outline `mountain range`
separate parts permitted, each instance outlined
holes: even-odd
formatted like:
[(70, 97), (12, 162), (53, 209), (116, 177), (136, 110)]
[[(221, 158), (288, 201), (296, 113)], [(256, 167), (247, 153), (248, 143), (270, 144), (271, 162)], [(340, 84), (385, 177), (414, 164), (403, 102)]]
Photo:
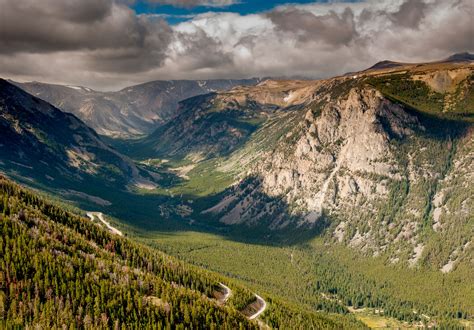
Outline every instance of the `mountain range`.
[(184, 80), (154, 81), (125, 88), (115, 92), (104, 92), (96, 91), (86, 87), (58, 85), (35, 82), (22, 83), (12, 82), (29, 93), (50, 103), (66, 112), (70, 112), (82, 120), (99, 134), (112, 137), (132, 137), (147, 134), (160, 125), (167, 122), (176, 114), (179, 102), (190, 97), (211, 92), (226, 90), (239, 85), (252, 85), (258, 83), (260, 79), (232, 80)]
[[(274, 246), (290, 256), (290, 266), (303, 267), (305, 276), (315, 266), (293, 256), (308, 249), (316, 254), (306, 258), (327, 258), (326, 253), (337, 255), (338, 270), (323, 267), (318, 282), (299, 283), (298, 290), (309, 290), (313, 295), (290, 298), (305, 308), (335, 312), (339, 308), (347, 313), (359, 307), (384, 309), (391, 317), (436, 326), (444, 318), (470, 320), (474, 312), (471, 299), (474, 289), (466, 278), (473, 278), (474, 228), (474, 61), (472, 55), (463, 52), (440, 61), (414, 64), (383, 61), (365, 70), (323, 80), (284, 80), (270, 79), (183, 81), (156, 81), (126, 88), (117, 92), (97, 92), (84, 87), (0, 81), (0, 168), (7, 176), (57, 197), (61, 196), (82, 209), (97, 209), (122, 221), (124, 231), (153, 247), (159, 243), (155, 232), (193, 232), (219, 234), (227, 240), (269, 246), (265, 253), (272, 255)], [(231, 265), (207, 257), (190, 260), (255, 287), (259, 285), (246, 271), (222, 271)], [(348, 255), (377, 265), (394, 278), (382, 280), (371, 274), (352, 275), (349, 268), (353, 266)], [(169, 250), (180, 257), (197, 254), (208, 245), (188, 237)], [(442, 304), (430, 282), (441, 280), (460, 284), (449, 293), (448, 303)], [(401, 289), (403, 281), (411, 280), (423, 276), (425, 297), (415, 297)], [(279, 278), (268, 292), (281, 298), (285, 281)], [(366, 297), (358, 296), (355, 282), (371, 288)], [(207, 243), (215, 247), (231, 243)], [(325, 248), (314, 252), (318, 243)]]

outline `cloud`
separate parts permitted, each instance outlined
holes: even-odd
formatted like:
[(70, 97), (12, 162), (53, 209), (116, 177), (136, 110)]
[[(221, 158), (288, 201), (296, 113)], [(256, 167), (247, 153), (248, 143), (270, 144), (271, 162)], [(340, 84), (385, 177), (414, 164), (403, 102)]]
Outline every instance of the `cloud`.
[[(137, 14), (122, 2), (111, 0), (44, 0), (40, 2), (32, 0), (0, 0), (0, 76), (22, 80), (35, 80), (82, 85), (104, 90), (116, 89), (149, 80), (171, 79), (241, 78), (255, 76), (305, 76), (315, 78), (327, 77), (365, 68), (380, 60), (387, 59), (409, 62), (429, 61), (446, 57), (455, 52), (474, 51), (474, 26), (471, 21), (474, 14), (471, 0), (446, 1), (438, 0), (404, 0), (382, 1), (370, 0), (354, 3), (335, 2), (280, 6), (268, 12), (243, 15), (227, 12), (209, 12), (193, 16), (186, 21), (170, 27), (160, 15)], [(193, 5), (198, 1), (182, 1), (182, 5)]]
[(390, 16), (394, 23), (397, 25), (409, 28), (417, 28), (422, 20), (425, 16), (425, 13), (429, 5), (422, 0), (408, 0), (401, 5), (398, 11), (394, 13)]
[[(441, 0), (421, 1), (406, 0), (401, 2), (394, 8), (364, 8), (358, 19), (358, 30), (363, 32), (367, 40), (367, 52), (380, 59), (389, 59), (408, 62), (418, 62), (441, 59), (457, 52), (474, 51), (474, 25), (471, 20), (474, 14), (471, 0), (445, 1)], [(411, 17), (400, 18), (403, 12)], [(411, 16), (407, 14), (408, 7), (412, 12)]]
[(170, 5), (178, 7), (184, 7), (188, 8), (200, 6), (209, 7), (213, 7), (217, 8), (221, 7), (227, 7), (236, 4), (240, 3), (240, 1), (234, 0), (148, 0), (148, 2), (153, 3), (159, 4)]
[(176, 33), (175, 40), (169, 53), (170, 57), (170, 61), (176, 61), (182, 70), (188, 71), (193, 70), (199, 70), (216, 68), (224, 65), (228, 65), (232, 64), (232, 54), (226, 52), (223, 48), (222, 42), (209, 36), (202, 28), (196, 28), (195, 33)]
[(334, 45), (348, 44), (357, 36), (357, 32), (355, 28), (354, 17), (352, 10), (347, 8), (339, 15), (332, 11), (324, 15), (317, 16), (308, 11), (294, 7), (287, 7), (280, 10), (276, 10), (271, 12), (266, 15), (275, 25), (279, 31), (294, 33), (295, 37), (304, 42), (312, 40), (321, 40), (329, 44)]
[(125, 73), (135, 73), (159, 66), (164, 60), (168, 46), (173, 34), (172, 30), (164, 20), (154, 17), (138, 16), (129, 7), (110, 0), (45, 0), (40, 2), (32, 0), (0, 0), (0, 6), (2, 7), (0, 35), (0, 54), (16, 57), (18, 53), (41, 54), (48, 54), (60, 52), (82, 52), (79, 62), (70, 62), (70, 66), (78, 68), (82, 66), (98, 71), (121, 71)]
[[(150, 20), (145, 17), (138, 16), (127, 6), (117, 4), (110, 0), (83, 0), (79, 1), (65, 0), (46, 0), (41, 2), (33, 0), (0, 0), (2, 11), (0, 35), (0, 52), (7, 53), (27, 52), (34, 53), (71, 50), (130, 49), (149, 51), (149, 47), (155, 48), (160, 47), (166, 49), (166, 35), (171, 35), (171, 28), (162, 20)], [(155, 43), (158, 38), (163, 44), (159, 45)]]

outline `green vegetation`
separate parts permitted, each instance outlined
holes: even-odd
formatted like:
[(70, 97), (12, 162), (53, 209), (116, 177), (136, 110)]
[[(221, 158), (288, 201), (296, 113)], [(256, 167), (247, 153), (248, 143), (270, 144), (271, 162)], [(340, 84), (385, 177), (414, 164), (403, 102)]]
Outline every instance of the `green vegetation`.
[(242, 327), (249, 328), (256, 327), (234, 309), (218, 307), (213, 301), (207, 299), (217, 287), (217, 279), (211, 275), (145, 247), (111, 235), (93, 223), (67, 212), (47, 202), (1, 178), (0, 185), (1, 198), (0, 207), (1, 226), (0, 251), (2, 258), (0, 273), (0, 313), (4, 326), (37, 325), (44, 327), (67, 325), (74, 327), (94, 328), (121, 327), (141, 327), (168, 328), (172, 325), (180, 324), (184, 327), (220, 327), (232, 329)]
[[(231, 241), (222, 236), (192, 232), (169, 234), (150, 233), (137, 238), (172, 255), (205, 268), (234, 278), (240, 283), (258, 292), (265, 293), (292, 304), (297, 304), (300, 309), (312, 311), (317, 310), (342, 314), (349, 313), (348, 307), (359, 308), (370, 308), (382, 310), (378, 317), (383, 318), (391, 317), (411, 323), (425, 322), (424, 314), (430, 317), (431, 322), (439, 322), (445, 319), (470, 318), (474, 311), (471, 301), (474, 296), (474, 285), (464, 279), (472, 277), (472, 272), (466, 265), (451, 274), (444, 275), (437, 270), (432, 271), (412, 269), (402, 265), (391, 265), (386, 257), (373, 258), (365, 256), (342, 246), (332, 244), (330, 249), (321, 237), (308, 242), (289, 246), (267, 245)], [(272, 315), (266, 312), (264, 317)]]
[(368, 82), (382, 92), (394, 97), (396, 97), (414, 107), (427, 112), (441, 113), (443, 110), (444, 95), (431, 90), (425, 82), (418, 80), (413, 80), (409, 74), (394, 74), (392, 75), (384, 75), (377, 77), (372, 77), (368, 79)]
[(413, 79), (412, 74), (408, 73), (397, 73), (370, 77), (366, 79), (366, 82), (375, 87), (384, 94), (396, 100), (406, 104), (425, 113), (432, 114), (440, 117), (472, 121), (474, 113), (474, 77), (471, 75), (463, 81), (457, 84), (456, 90), (452, 93), (448, 92), (444, 93), (440, 93), (433, 90), (423, 81)]
[(458, 85), (454, 94), (454, 99), (458, 101), (456, 105), (458, 112), (462, 112), (466, 116), (473, 116), (474, 112), (474, 74), (472, 74), (467, 77), (465, 81), (462, 82)]
[[(257, 324), (248, 320), (239, 312), (254, 300), (254, 295), (238, 283), (179, 261), (158, 251), (111, 234), (96, 224), (58, 207), (0, 176), (0, 226), (2, 233), (0, 240), (0, 252), (3, 257), (0, 264), (0, 325), (7, 328), (25, 326), (58, 327), (65, 325), (75, 328), (196, 328), (249, 329), (256, 328)], [(307, 328), (316, 324), (328, 329), (350, 329), (363, 327), (355, 319), (337, 316), (317, 314), (280, 303), (272, 302), (268, 313), (271, 324), (277, 328)], [(226, 306), (220, 307), (211, 298), (219, 288), (219, 281), (229, 282), (233, 291), (233, 297)]]
[[(255, 300), (255, 292), (265, 298), (268, 308), (259, 320), (274, 328), (357, 328), (363, 325), (397, 327), (430, 325), (449, 328), (472, 324), (474, 312), (474, 288), (471, 258), (474, 217), (471, 213), (474, 188), (459, 169), (469, 171), (472, 151), (473, 75), (469, 77), (450, 93), (436, 93), (422, 80), (413, 80), (409, 74), (391, 74), (333, 82), (319, 91), (334, 99), (344, 97), (351, 88), (371, 84), (390, 100), (400, 104), (413, 119), (399, 129), (385, 117), (379, 122), (389, 138), (391, 176), (357, 171), (351, 172), (361, 178), (383, 183), (387, 198), (374, 197), (369, 203), (361, 193), (360, 207), (349, 210), (344, 219), (334, 216), (321, 219), (313, 229), (291, 225), (282, 230), (268, 229), (274, 217), (282, 214), (293, 222), (298, 205), (287, 205), (283, 198), (268, 195), (258, 187), (260, 177), (243, 175), (277, 147), (284, 151), (282, 158), (293, 156), (296, 143), (315, 121), (305, 118), (308, 108), (318, 117), (327, 101), (324, 97), (303, 107), (293, 107), (260, 117), (247, 113), (263, 110), (253, 103), (239, 112), (236, 104), (218, 104), (202, 109), (198, 98), (193, 100), (195, 109), (183, 113), (185, 125), (177, 128), (170, 124), (143, 140), (121, 143), (119, 149), (135, 157), (141, 174), (160, 185), (155, 189), (138, 188), (127, 182), (118, 167), (109, 165), (119, 162), (115, 155), (97, 151), (103, 163), (97, 176), (87, 176), (85, 167), (80, 181), (72, 174), (64, 181), (48, 179), (57, 169), (40, 162), (33, 168), (15, 164), (14, 144), (0, 162), (9, 175), (30, 185), (54, 194), (63, 193), (68, 199), (53, 204), (1, 178), (0, 183), (1, 253), (0, 286), (0, 326), (60, 326), (64, 323), (77, 327), (173, 327), (177, 324), (189, 328), (210, 327), (249, 328), (258, 326), (241, 315)], [(235, 191), (242, 193), (239, 197), (253, 203), (244, 220), (259, 220), (257, 225), (226, 226), (212, 213), (201, 213)], [(73, 214), (81, 211), (65, 204), (72, 201), (82, 209), (104, 212), (115, 226), (144, 246), (110, 234), (96, 225)], [(220, 281), (231, 287), (233, 294), (223, 307), (213, 300)], [(359, 251), (349, 247), (356, 232), (374, 234)], [(349, 224), (340, 245), (330, 233), (342, 220)], [(441, 229), (435, 230), (435, 197), (442, 192), (443, 208), (438, 218)], [(335, 153), (344, 141), (340, 139), (318, 147)], [(39, 129), (34, 135), (50, 148), (56, 148)], [(421, 254), (413, 264), (414, 246), (423, 246)], [(445, 274), (440, 271), (451, 260), (454, 268)], [(102, 196), (107, 203), (94, 202), (94, 196)], [(231, 209), (241, 200), (235, 198), (226, 208)], [(70, 191), (87, 192), (86, 198)], [(337, 175), (350, 170), (342, 167)], [(201, 116), (194, 121), (194, 110)], [(103, 178), (112, 178), (105, 186)]]

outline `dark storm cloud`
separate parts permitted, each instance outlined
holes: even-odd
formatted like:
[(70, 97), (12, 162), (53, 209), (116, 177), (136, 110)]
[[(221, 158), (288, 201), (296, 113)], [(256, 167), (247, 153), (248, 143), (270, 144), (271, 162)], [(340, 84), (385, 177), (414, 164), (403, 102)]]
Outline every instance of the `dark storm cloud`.
[(425, 16), (426, 11), (429, 5), (422, 0), (408, 0), (402, 4), (397, 12), (393, 13), (390, 17), (395, 24), (403, 27), (410, 28), (417, 28), (422, 20)]
[[(102, 67), (109, 69), (116, 68), (120, 58), (125, 59), (123, 69), (127, 71), (132, 71), (136, 68), (141, 69), (148, 64), (154, 67), (164, 59), (166, 50), (173, 32), (164, 20), (138, 16), (128, 7), (110, 0), (47, 0), (43, 1), (27, 0), (0, 0), (0, 6), (2, 10), (0, 16), (0, 53), (7, 54), (22, 53), (46, 53), (60, 51), (90, 51), (89, 61), (93, 64), (96, 59), (98, 71)], [(106, 63), (105, 59), (110, 59), (110, 63)]]
[[(337, 1), (327, 4), (318, 3), (282, 6), (268, 12), (244, 15), (218, 10), (196, 15), (184, 22), (171, 26), (157, 14), (138, 14), (129, 7), (135, 0), (0, 0), (0, 76), (19, 80), (36, 80), (67, 84), (83, 85), (103, 90), (118, 89), (134, 83), (157, 79), (239, 78), (253, 76), (294, 76), (327, 77), (368, 67), (378, 60), (389, 59), (410, 62), (418, 62), (443, 58), (455, 52), (474, 51), (474, 32), (472, 0), (445, 1), (441, 0), (426, 0), (384, 1), (368, 0), (355, 3)], [(237, 2), (232, 0), (141, 0), (161, 4), (169, 4), (182, 7), (191, 7), (201, 5), (223, 7)]]
[[(17, 0), (18, 1), (4, 0), (0, 0), (0, 4), (2, 9), (2, 19), (8, 19), (20, 15), (24, 16), (29, 15), (28, 21), (17, 21), (17, 24), (30, 22), (44, 16), (81, 23), (87, 23), (102, 19), (110, 13), (113, 3), (109, 0), (65, 0), (61, 1), (53, 0), (29, 1)], [(33, 14), (36, 16), (31, 16)]]
[(300, 41), (306, 42), (313, 40), (321, 40), (331, 45), (335, 45), (347, 44), (353, 40), (357, 35), (354, 20), (354, 15), (351, 9), (347, 8), (343, 13), (339, 15), (332, 11), (325, 15), (317, 16), (308, 11), (294, 7), (288, 7), (283, 9), (270, 12), (266, 15), (275, 25), (278, 29), (282, 31), (294, 33)]

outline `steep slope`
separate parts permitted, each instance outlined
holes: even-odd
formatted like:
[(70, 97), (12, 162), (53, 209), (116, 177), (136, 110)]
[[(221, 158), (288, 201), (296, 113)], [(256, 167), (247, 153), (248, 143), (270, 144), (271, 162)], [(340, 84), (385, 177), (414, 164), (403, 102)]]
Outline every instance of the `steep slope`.
[(318, 82), (300, 81), (281, 81), (267, 80), (255, 86), (249, 87), (237, 87), (227, 92), (213, 93), (194, 97), (180, 102), (178, 114), (174, 119), (161, 127), (145, 138), (129, 145), (127, 153), (140, 158), (170, 157), (175, 158), (202, 159), (219, 156), (227, 155), (236, 150), (246, 141), (254, 131), (269, 119), (283, 114), (282, 109), (286, 112), (294, 111), (302, 105), (312, 100), (314, 91), (318, 88)]
[(25, 83), (14, 83), (19, 87), (65, 111), (74, 114), (95, 130), (98, 134), (113, 137), (131, 137), (150, 133), (158, 126), (166, 122), (176, 115), (179, 101), (197, 95), (217, 91), (227, 90), (238, 85), (252, 85), (258, 83), (259, 79), (246, 79), (242, 80), (198, 80), (154, 81), (128, 87), (116, 92), (99, 92), (85, 87), (56, 85), (37, 82)]
[(9, 173), (33, 179), (54, 186), (64, 186), (82, 183), (91, 185), (94, 183), (107, 186), (122, 187), (132, 182), (147, 182), (139, 176), (139, 171), (131, 160), (123, 156), (103, 143), (96, 133), (72, 114), (65, 113), (42, 100), (29, 94), (4, 80), (0, 80), (0, 168)]
[(181, 324), (186, 327), (212, 327), (235, 328), (241, 326), (248, 328), (257, 328), (256, 324), (247, 321), (245, 317), (233, 309), (219, 306), (211, 297), (218, 287), (218, 280), (211, 275), (159, 253), (107, 232), (93, 223), (54, 206), (0, 177), (0, 216), (2, 261), (0, 265), (1, 286), (0, 297), (0, 323), (8, 328), (24, 326), (55, 327), (65, 325), (83, 328), (137, 327), (142, 328), (162, 328)]
[[(257, 329), (261, 326), (244, 315), (248, 305), (254, 303), (255, 297), (249, 290), (225, 278), (179, 261), (160, 252), (146, 247), (105, 230), (102, 226), (55, 205), (0, 176), (0, 250), (3, 258), (0, 264), (0, 327), (5, 328), (38, 327), (45, 328), (70, 327), (91, 329), (104, 328), (184, 328)], [(265, 313), (274, 328), (364, 329), (364, 325), (349, 316), (308, 312), (271, 299), (269, 309)], [(227, 281), (233, 294), (224, 303), (218, 299), (223, 295), (221, 281)]]
[[(473, 68), (472, 64), (443, 64), (439, 66), (434, 65), (403, 67), (399, 73), (390, 68), (385, 72), (360, 73), (354, 77), (340, 77), (319, 83), (313, 98), (292, 116), (281, 116), (275, 125), (265, 125), (251, 137), (248, 143), (222, 163), (220, 169), (239, 175), (239, 183), (228, 189), (219, 203), (202, 211), (203, 217), (214, 216), (225, 224), (242, 224), (286, 231), (293, 227), (329, 226), (328, 235), (332, 241), (342, 243), (371, 255), (385, 254), (393, 263), (402, 262), (412, 267), (424, 263), (430, 267), (447, 271), (454, 268), (454, 260), (469, 262), (469, 256), (472, 252), (473, 228), (472, 160)], [(442, 92), (436, 90), (437, 86), (429, 78), (441, 75), (450, 79)], [(452, 215), (453, 221), (446, 220)]]

